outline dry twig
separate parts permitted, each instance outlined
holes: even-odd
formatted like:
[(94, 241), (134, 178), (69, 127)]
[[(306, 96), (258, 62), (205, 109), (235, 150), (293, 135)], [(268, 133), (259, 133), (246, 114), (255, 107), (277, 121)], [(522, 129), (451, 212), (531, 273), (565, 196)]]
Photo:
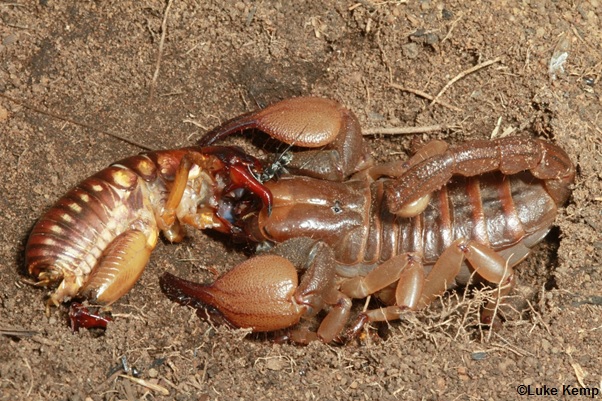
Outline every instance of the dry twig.
[(168, 0), (164, 13), (161, 29), (162, 30), (159, 45), (159, 49), (156, 64), (155, 71), (151, 82), (149, 96), (149, 104), (154, 97), (156, 86), (161, 64), (164, 44), (167, 28), (167, 20), (168, 14), (172, 4), (172, 0)]
[[(432, 101), (435, 100), (433, 96), (425, 92), (411, 88), (407, 88), (397, 84), (391, 83), (390, 82), (389, 86), (403, 91), (412, 93)], [(437, 102), (442, 106), (446, 107), (459, 112), (463, 112), (463, 109), (459, 108), (441, 100)]]
[(166, 396), (170, 395), (169, 394), (169, 391), (164, 387), (146, 380), (127, 375), (121, 374), (118, 375), (118, 376), (129, 380), (137, 384)]
[(454, 83), (468, 75), (474, 72), (491, 65), (500, 61), (502, 61), (500, 57), (490, 60), (489, 60), (472, 67), (462, 72), (448, 82), (434, 98), (428, 106), (432, 106), (438, 102), (439, 97), (451, 87)]

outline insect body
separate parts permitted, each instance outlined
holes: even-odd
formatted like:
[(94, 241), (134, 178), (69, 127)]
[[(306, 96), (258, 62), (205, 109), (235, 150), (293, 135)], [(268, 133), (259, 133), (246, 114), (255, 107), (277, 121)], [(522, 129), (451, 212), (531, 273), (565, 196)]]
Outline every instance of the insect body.
[[(236, 213), (244, 210), (245, 200), (239, 197), (248, 191), (258, 194), (257, 199), (269, 209), (271, 205), (271, 195), (254, 177), (262, 172), (258, 161), (232, 147), (192, 147), (180, 149), (150, 152), (122, 160), (83, 181), (64, 196), (35, 224), (25, 250), (26, 268), (40, 286), (58, 286), (49, 298), (48, 305), (56, 305), (76, 297), (83, 297), (104, 305), (109, 305), (126, 293), (134, 284), (142, 273), (156, 244), (160, 231), (171, 242), (181, 241), (185, 234), (183, 224), (201, 229), (209, 228), (228, 233), (236, 231)], [(232, 208), (235, 198), (237, 209)]]

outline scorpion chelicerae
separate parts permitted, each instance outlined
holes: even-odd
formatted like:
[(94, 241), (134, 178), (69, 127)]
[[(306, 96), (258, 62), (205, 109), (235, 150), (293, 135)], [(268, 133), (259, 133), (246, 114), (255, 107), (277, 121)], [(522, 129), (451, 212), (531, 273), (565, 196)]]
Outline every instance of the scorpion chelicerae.
[[(493, 140), (471, 140), (451, 147), (441, 141), (429, 142), (408, 160), (374, 165), (365, 149), (357, 117), (335, 101), (317, 98), (293, 98), (234, 119), (206, 135), (202, 144), (207, 145), (235, 132), (247, 129), (257, 129), (284, 143), (312, 149), (296, 152), (285, 167), (290, 173), (264, 184), (272, 194), (273, 210), (247, 208), (236, 223), (243, 230), (237, 234), (253, 242), (279, 244), (269, 254), (256, 256), (236, 267), (209, 285), (197, 284), (166, 273), (160, 278), (162, 289), (172, 300), (199, 308), (199, 316), (209, 314), (234, 327), (250, 328), (257, 332), (287, 329), (291, 341), (303, 343), (317, 339), (328, 342), (341, 338), (350, 319), (352, 300), (376, 294), (385, 306), (360, 313), (345, 333), (347, 338), (357, 335), (366, 322), (398, 320), (405, 310), (422, 309), (453, 285), (468, 282), (473, 275), (498, 287), (497, 295), (483, 309), (482, 320), (490, 324), (501, 298), (508, 294), (515, 282), (514, 268), (548, 232), (561, 205), (568, 199), (575, 172), (573, 165), (564, 150), (546, 141), (527, 137), (509, 137)], [(323, 310), (327, 312), (315, 333), (298, 324), (301, 318), (315, 315)]]
[[(160, 230), (171, 243), (181, 241), (185, 234), (184, 224), (201, 229), (208, 228), (232, 234), (238, 229), (234, 223), (239, 219), (237, 213), (245, 213), (245, 207), (257, 208), (245, 199), (245, 194), (256, 193), (251, 202), (263, 202), (267, 209), (271, 209), (271, 195), (256, 178), (262, 172), (260, 162), (235, 147), (190, 147), (181, 149), (148, 152), (119, 161), (80, 183), (56, 203), (34, 226), (27, 243), (25, 253), (26, 270), (36, 279), (35, 285), (56, 288), (49, 297), (47, 308), (75, 298), (85, 298), (100, 305), (109, 305), (126, 293), (140, 277), (156, 244)], [(83, 309), (75, 312), (75, 319), (87, 311)], [(77, 326), (87, 323), (71, 321)]]

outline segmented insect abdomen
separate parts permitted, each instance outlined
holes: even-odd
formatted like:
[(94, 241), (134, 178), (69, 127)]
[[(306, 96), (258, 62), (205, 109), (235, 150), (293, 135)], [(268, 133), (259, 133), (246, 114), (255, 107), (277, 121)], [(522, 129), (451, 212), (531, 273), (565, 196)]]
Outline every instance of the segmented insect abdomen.
[[(128, 167), (120, 165), (113, 165), (85, 180), (72, 189), (51, 208), (35, 225), (29, 238), (25, 255), (28, 272), (42, 281), (58, 281), (64, 276), (72, 275), (81, 283), (97, 263), (106, 247), (114, 238), (133, 225), (154, 226), (154, 215), (145, 202), (146, 185), (137, 172)], [(47, 277), (39, 276), (45, 272)]]

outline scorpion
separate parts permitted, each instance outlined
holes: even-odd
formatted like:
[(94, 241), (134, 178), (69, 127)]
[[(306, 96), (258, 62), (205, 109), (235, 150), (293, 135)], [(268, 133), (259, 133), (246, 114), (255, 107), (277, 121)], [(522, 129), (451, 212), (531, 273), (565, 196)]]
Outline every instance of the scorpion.
[[(252, 257), (209, 284), (200, 284), (166, 273), (159, 279), (162, 290), (172, 301), (198, 308), (199, 317), (210, 317), (233, 327), (248, 328), (255, 332), (274, 332), (286, 330), (285, 338), (296, 343), (343, 341), (357, 336), (366, 323), (400, 319), (404, 313), (424, 308), (449, 288), (470, 282), (473, 277), (497, 287), (496, 295), (486, 303), (481, 313), (481, 321), (491, 325), (498, 306), (516, 283), (514, 268), (549, 231), (558, 210), (569, 197), (576, 170), (567, 154), (557, 146), (545, 140), (521, 136), (505, 137), (493, 140), (471, 140), (452, 146), (440, 140), (428, 142), (407, 160), (374, 165), (364, 143), (358, 119), (352, 112), (334, 100), (310, 97), (289, 99), (233, 119), (205, 135), (200, 144), (211, 145), (233, 133), (253, 128), (297, 149), (286, 163), (287, 174), (263, 183), (272, 196), (271, 211), (257, 201), (237, 215), (237, 236), (257, 244), (277, 244), (270, 252)], [(384, 305), (360, 313), (352, 320), (352, 300), (365, 298), (376, 295)], [(301, 321), (319, 314), (324, 315), (316, 330), (304, 326)]]
[[(216, 146), (212, 147), (196, 147), (148, 152), (121, 160), (81, 182), (64, 196), (37, 221), (30, 234), (25, 251), (25, 265), (28, 273), (35, 278), (34, 285), (55, 288), (49, 296), (46, 308), (47, 315), (52, 307), (77, 298), (84, 298), (98, 305), (109, 306), (132, 288), (142, 273), (158, 240), (160, 231), (169, 242), (180, 242), (185, 236), (185, 224), (200, 229), (210, 228), (225, 233), (234, 233), (239, 229), (235, 223), (240, 219), (238, 213), (246, 214), (245, 208), (257, 209), (253, 202), (262, 202), (268, 212), (271, 207), (271, 193), (256, 179), (263, 171), (259, 161), (235, 147)], [(106, 326), (106, 319), (89, 313), (84, 306), (70, 312), (72, 327)], [(254, 194), (253, 199), (247, 198), (245, 194)]]

